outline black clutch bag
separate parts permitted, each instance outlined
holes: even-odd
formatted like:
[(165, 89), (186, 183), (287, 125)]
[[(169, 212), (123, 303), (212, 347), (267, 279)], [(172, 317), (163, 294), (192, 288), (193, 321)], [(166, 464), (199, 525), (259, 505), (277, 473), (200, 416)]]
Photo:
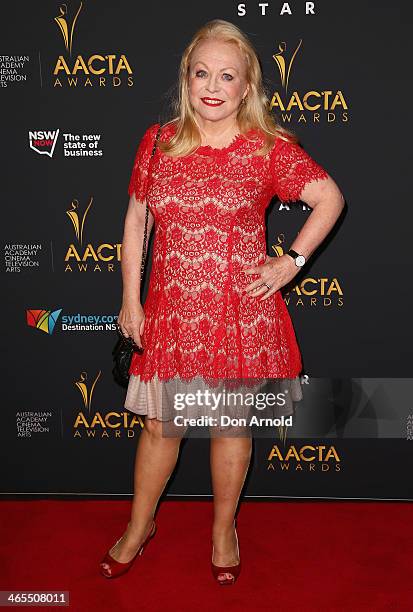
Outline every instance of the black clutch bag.
[[(129, 382), (129, 369), (133, 353), (136, 352), (142, 355), (144, 348), (137, 345), (132, 338), (124, 336), (118, 323), (116, 323), (118, 336), (119, 336), (116, 344), (112, 351), (114, 366), (112, 371), (115, 381), (123, 387), (127, 387)], [(144, 234), (143, 243), (141, 263), (141, 285), (143, 280), (147, 246), (147, 230), (149, 210), (148, 204), (146, 201), (146, 208)], [(162, 128), (159, 126), (154, 142), (153, 149), (151, 155), (152, 158), (156, 149), (156, 145)]]

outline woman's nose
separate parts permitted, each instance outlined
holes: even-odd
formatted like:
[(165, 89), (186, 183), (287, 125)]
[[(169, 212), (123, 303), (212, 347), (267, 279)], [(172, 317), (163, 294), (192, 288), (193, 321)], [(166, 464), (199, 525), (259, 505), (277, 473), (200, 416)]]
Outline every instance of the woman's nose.
[(209, 78), (206, 89), (211, 92), (215, 92), (219, 90), (219, 86), (216, 80), (216, 78), (212, 77)]

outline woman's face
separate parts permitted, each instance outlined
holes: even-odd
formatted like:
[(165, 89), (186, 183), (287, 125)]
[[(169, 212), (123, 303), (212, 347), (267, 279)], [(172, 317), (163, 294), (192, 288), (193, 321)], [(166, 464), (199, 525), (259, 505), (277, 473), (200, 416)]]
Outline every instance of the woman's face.
[(228, 119), (232, 116), (236, 117), (242, 98), (247, 94), (249, 87), (246, 78), (246, 61), (236, 45), (217, 40), (207, 40), (199, 43), (193, 51), (189, 69), (189, 80), (188, 85), (190, 101), (198, 119), (215, 122)]

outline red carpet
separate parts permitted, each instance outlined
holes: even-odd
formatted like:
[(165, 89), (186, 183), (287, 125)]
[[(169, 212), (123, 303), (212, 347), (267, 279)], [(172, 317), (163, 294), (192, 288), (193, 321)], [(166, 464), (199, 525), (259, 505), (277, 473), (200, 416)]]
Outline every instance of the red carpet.
[(238, 517), (238, 530), (243, 567), (236, 585), (224, 587), (214, 583), (210, 570), (212, 502), (161, 502), (156, 518), (158, 530), (145, 551), (126, 575), (109, 581), (98, 574), (97, 565), (106, 549), (122, 534), (129, 519), (130, 501), (41, 501), (2, 501), (0, 507), (1, 590), (66, 590), (70, 592), (70, 611), (143, 611), (148, 612), (232, 610), (286, 611), (410, 611), (413, 607), (413, 554), (412, 504), (408, 503), (374, 502), (243, 502)]

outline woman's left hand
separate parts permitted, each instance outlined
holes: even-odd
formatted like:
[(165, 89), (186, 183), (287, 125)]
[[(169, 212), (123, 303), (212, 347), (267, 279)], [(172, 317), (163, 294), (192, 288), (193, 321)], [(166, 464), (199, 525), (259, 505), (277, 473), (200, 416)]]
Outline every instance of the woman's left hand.
[[(300, 269), (289, 255), (285, 254), (278, 257), (271, 257), (267, 255), (264, 264), (251, 268), (247, 268), (243, 271), (247, 274), (260, 274), (260, 278), (254, 281), (245, 287), (245, 292), (252, 297), (257, 297), (264, 294), (259, 300), (263, 300), (269, 297), (294, 278)], [(268, 283), (269, 289), (265, 283)]]

